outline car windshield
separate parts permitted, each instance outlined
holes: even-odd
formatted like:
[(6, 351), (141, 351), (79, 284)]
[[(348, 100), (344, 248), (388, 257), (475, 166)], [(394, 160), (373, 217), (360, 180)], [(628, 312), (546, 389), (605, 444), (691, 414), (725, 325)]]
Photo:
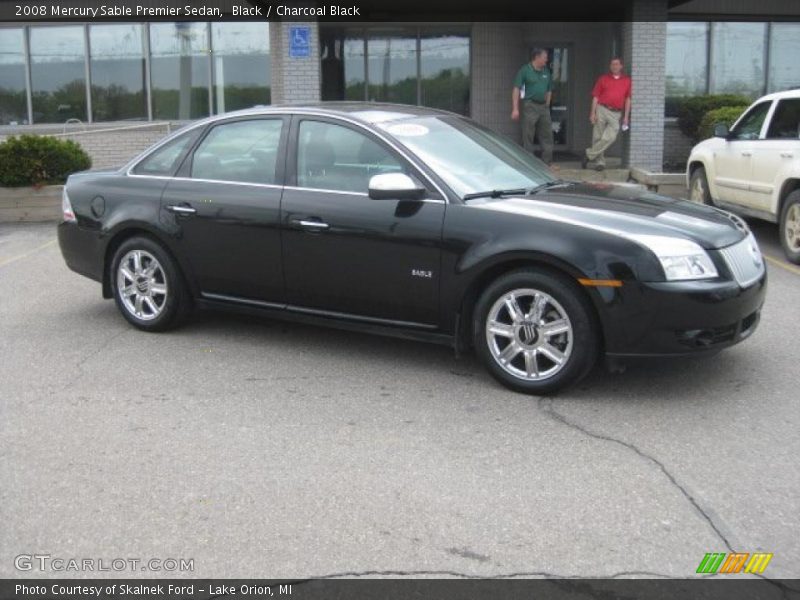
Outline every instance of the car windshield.
[(406, 119), (377, 125), (427, 164), (461, 197), (497, 190), (529, 189), (555, 180), (544, 163), (508, 139), (483, 127), (455, 116), (438, 116)]

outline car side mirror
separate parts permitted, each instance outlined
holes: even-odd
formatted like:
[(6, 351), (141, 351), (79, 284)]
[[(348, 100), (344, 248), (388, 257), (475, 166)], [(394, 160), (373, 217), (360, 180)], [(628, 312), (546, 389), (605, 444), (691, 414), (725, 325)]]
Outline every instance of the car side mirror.
[(727, 139), (730, 133), (728, 127), (725, 123), (718, 123), (714, 125), (714, 129), (713, 131), (714, 137), (726, 138)]
[(426, 190), (418, 185), (411, 177), (403, 173), (383, 173), (372, 176), (369, 181), (368, 194), (371, 199), (380, 200), (420, 200), (425, 196)]

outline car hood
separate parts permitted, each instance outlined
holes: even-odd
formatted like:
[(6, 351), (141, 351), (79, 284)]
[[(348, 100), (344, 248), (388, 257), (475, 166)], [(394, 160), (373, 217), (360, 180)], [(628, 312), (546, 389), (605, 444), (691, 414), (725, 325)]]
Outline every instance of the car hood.
[(652, 235), (678, 237), (694, 241), (706, 249), (722, 248), (738, 242), (746, 235), (743, 222), (725, 211), (684, 200), (675, 199), (644, 191), (637, 186), (600, 183), (569, 183), (532, 195), (469, 202), (477, 208), (507, 212), (543, 220), (549, 220), (603, 231), (624, 237), (639, 235)]

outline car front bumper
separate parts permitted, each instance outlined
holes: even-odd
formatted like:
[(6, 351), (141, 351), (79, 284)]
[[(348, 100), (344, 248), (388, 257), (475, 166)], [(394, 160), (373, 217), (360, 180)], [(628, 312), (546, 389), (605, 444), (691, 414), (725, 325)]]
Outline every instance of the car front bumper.
[(693, 282), (635, 283), (624, 286), (614, 300), (605, 306), (604, 330), (607, 356), (614, 358), (646, 356), (681, 356), (715, 352), (738, 343), (750, 336), (758, 326), (766, 292), (766, 272), (759, 280), (744, 289), (735, 282)]

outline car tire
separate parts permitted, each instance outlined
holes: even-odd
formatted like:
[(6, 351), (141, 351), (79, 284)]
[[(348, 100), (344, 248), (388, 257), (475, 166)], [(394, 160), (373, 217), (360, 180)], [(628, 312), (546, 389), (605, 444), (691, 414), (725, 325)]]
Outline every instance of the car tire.
[(788, 260), (795, 264), (800, 264), (800, 190), (795, 190), (787, 196), (781, 211), (780, 219), (779, 223), (781, 244)]
[(178, 265), (166, 249), (149, 237), (136, 236), (125, 240), (117, 249), (110, 264), (109, 278), (115, 302), (122, 315), (133, 325), (142, 330), (154, 332), (167, 330), (180, 324), (188, 314), (191, 304), (191, 299)]
[(507, 387), (518, 392), (539, 395), (552, 394), (576, 383), (586, 376), (596, 363), (600, 351), (599, 335), (592, 307), (583, 290), (572, 280), (555, 272), (527, 268), (510, 272), (500, 277), (488, 286), (476, 304), (473, 322), (474, 344), (477, 352), (490, 374)]
[(689, 188), (689, 198), (691, 201), (707, 205), (711, 205), (713, 204), (710, 193), (706, 173), (704, 167), (698, 167), (691, 173)]

